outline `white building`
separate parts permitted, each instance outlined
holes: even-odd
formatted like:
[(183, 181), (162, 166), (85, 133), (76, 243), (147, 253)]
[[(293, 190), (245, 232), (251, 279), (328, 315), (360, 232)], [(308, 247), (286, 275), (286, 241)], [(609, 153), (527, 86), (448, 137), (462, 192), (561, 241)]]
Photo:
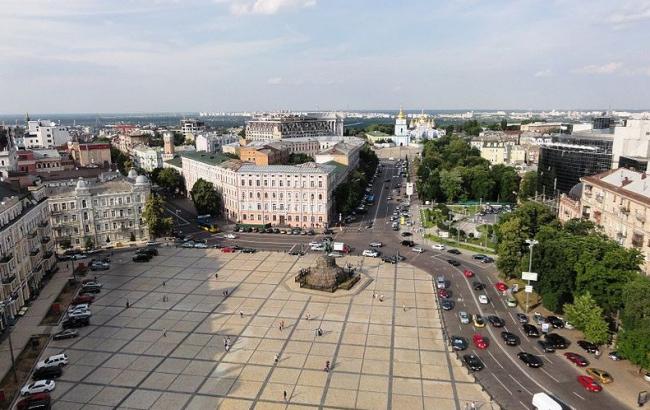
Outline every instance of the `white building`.
[(612, 149), (613, 153), (612, 168), (614, 169), (620, 167), (621, 157), (644, 160), (647, 162), (650, 157), (650, 119), (627, 119), (623, 127), (614, 127), (614, 136)]
[(163, 160), (163, 150), (159, 147), (150, 147), (142, 144), (134, 147), (130, 152), (131, 158), (135, 167), (145, 170), (147, 172), (151, 172), (157, 168), (162, 168)]
[(274, 140), (304, 137), (313, 137), (333, 135), (336, 136), (343, 136), (343, 129), (344, 119), (342, 115), (335, 113), (300, 114), (290, 113), (273, 113), (257, 116), (248, 121), (245, 134), (247, 139), (252, 140)]
[(407, 120), (401, 108), (400, 111), (395, 121), (395, 126), (394, 135), (389, 138), (394, 142), (396, 146), (409, 146), (411, 139), (411, 137), (408, 131)]
[(419, 142), (424, 140), (438, 138), (446, 134), (446, 130), (439, 130), (435, 128), (435, 122), (433, 118), (423, 112), (418, 116), (412, 118), (408, 132), (408, 133), (412, 139)]
[(151, 189), (149, 181), (131, 169), (128, 178), (118, 177), (113, 174), (107, 174), (93, 180), (79, 179), (74, 186), (48, 187), (51, 222), (56, 242), (60, 244), (64, 239), (69, 239), (73, 247), (85, 247), (87, 240), (94, 246), (104, 246), (110, 244), (129, 242), (133, 238), (146, 241), (149, 237), (148, 229), (142, 218), (143, 209)]
[(181, 128), (181, 132), (187, 140), (194, 140), (195, 136), (199, 134), (204, 132), (206, 128), (204, 121), (199, 121), (195, 119), (184, 119), (180, 121)]
[(2, 183), (0, 190), (2, 201), (0, 205), (0, 330), (4, 330), (7, 325), (13, 322), (21, 308), (29, 301), (35, 297), (42, 285), (43, 278), (53, 274), (56, 267), (56, 262), (46, 199), (42, 197), (41, 192), (25, 195), (13, 191)]
[(22, 140), (20, 145), (27, 149), (42, 147), (46, 148), (64, 145), (71, 140), (71, 136), (68, 127), (62, 126), (48, 120), (29, 120), (27, 132)]
[(236, 143), (239, 139), (238, 135), (231, 134), (219, 134), (215, 132), (209, 133), (202, 133), (196, 136), (195, 141), (196, 152), (207, 152), (209, 153), (222, 152), (222, 147), (227, 144)]

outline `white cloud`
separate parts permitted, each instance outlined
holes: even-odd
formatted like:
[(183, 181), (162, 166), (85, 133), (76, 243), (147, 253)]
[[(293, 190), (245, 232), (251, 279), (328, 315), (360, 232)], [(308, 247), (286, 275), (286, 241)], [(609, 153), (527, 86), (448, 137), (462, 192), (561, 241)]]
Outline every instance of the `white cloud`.
[(263, 14), (268, 15), (277, 14), (277, 12), (294, 10), (302, 8), (314, 7), (318, 0), (238, 0), (234, 0), (230, 7), (231, 13), (236, 15), (251, 14)]
[(274, 85), (278, 85), (282, 83), (282, 77), (272, 77), (267, 80), (267, 84)]
[(609, 22), (617, 26), (622, 26), (631, 24), (647, 20), (650, 20), (650, 7), (646, 7), (645, 9), (640, 10), (636, 10), (624, 12), (618, 12), (613, 14), (608, 18)]
[(623, 63), (619, 62), (611, 62), (601, 65), (589, 65), (579, 68), (572, 70), (572, 73), (579, 74), (592, 74), (599, 75), (612, 74), (617, 72), (623, 67)]
[(534, 77), (540, 78), (545, 77), (550, 77), (553, 75), (552, 70), (548, 69), (544, 69), (544, 70), (537, 71), (534, 75)]

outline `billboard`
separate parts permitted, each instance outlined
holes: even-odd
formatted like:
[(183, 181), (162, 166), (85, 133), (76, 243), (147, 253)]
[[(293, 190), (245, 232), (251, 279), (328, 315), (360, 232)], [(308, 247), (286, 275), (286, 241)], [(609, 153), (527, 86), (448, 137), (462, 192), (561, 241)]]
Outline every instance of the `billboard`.
[(406, 185), (406, 194), (409, 196), (413, 195), (414, 191), (414, 183), (410, 182), (407, 182)]
[(538, 274), (534, 272), (522, 272), (522, 280), (531, 281), (537, 281), (538, 279)]

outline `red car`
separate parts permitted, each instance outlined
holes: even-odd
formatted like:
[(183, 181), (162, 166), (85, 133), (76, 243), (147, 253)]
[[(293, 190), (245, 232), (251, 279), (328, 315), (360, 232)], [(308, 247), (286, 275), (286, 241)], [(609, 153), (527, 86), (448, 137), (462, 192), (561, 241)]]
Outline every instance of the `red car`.
[(235, 251), (236, 250), (232, 247), (225, 247), (220, 250), (224, 253), (234, 253)]
[(473, 337), (473, 342), (477, 348), (481, 349), (485, 349), (488, 347), (489, 343), (488, 339), (479, 334), (474, 334)]
[(95, 297), (90, 295), (80, 295), (76, 297), (71, 301), (71, 305), (84, 304), (86, 303), (90, 304), (95, 301)]
[[(51, 400), (50, 394), (46, 392), (42, 392), (33, 394), (32, 394), (18, 402), (16, 408), (19, 410), (25, 410), (31, 408), (49, 408)], [(38, 407), (42, 405), (44, 407)]]
[(577, 377), (578, 382), (588, 391), (593, 392), (598, 392), (602, 391), (602, 387), (591, 377), (583, 375), (581, 375)]
[(444, 289), (439, 289), (438, 292), (438, 296), (445, 299), (449, 298), (449, 293)]
[(563, 355), (570, 361), (580, 367), (585, 367), (589, 365), (589, 363), (586, 358), (578, 354), (572, 352), (568, 352)]
[(474, 273), (470, 270), (466, 270), (468, 269), (464, 270), (464, 276), (468, 278), (470, 278), (474, 276)]
[(506, 292), (508, 289), (508, 285), (502, 282), (497, 282), (496, 284), (495, 282), (495, 287), (498, 291), (502, 292)]

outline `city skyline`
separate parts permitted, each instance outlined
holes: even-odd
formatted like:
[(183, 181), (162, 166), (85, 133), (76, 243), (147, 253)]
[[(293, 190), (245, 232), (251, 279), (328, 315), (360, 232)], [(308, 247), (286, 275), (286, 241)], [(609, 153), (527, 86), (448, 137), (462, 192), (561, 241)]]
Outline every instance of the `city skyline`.
[(643, 93), (650, 85), (650, 59), (643, 49), (649, 36), (643, 25), (650, 17), (650, 7), (644, 1), (608, 2), (500, 2), (488, 4), (472, 0), (456, 0), (433, 5), (423, 1), (410, 1), (399, 5), (362, 1), (355, 2), (306, 0), (188, 0), (128, 1), (117, 10), (114, 3), (98, 0), (89, 1), (47, 2), (10, 0), (0, 20), (4, 40), (0, 60), (0, 72), (6, 97), (0, 105), (0, 113), (168, 112), (293, 110), (388, 110), (400, 105), (454, 110), (484, 107), (523, 109), (578, 109), (582, 107), (648, 109)]

